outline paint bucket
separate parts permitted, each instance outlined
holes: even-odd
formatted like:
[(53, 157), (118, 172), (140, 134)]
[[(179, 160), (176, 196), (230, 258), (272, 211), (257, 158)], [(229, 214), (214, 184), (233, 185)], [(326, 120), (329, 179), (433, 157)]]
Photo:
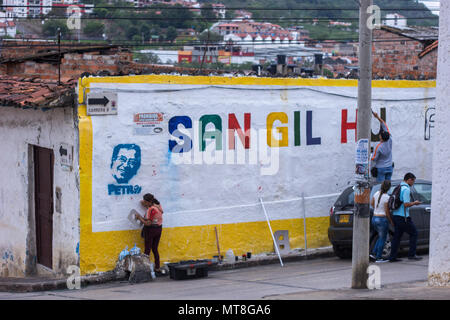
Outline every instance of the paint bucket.
[(225, 258), (226, 262), (229, 263), (234, 263), (235, 261), (235, 256), (232, 250), (233, 249), (229, 249), (226, 253)]

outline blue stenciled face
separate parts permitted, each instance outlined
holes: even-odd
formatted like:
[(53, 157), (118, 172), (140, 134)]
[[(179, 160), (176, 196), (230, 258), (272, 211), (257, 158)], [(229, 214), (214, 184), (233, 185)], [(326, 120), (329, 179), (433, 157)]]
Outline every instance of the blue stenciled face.
[(141, 162), (141, 151), (139, 146), (134, 144), (120, 144), (115, 146), (112, 157), (111, 165), (111, 169), (112, 175), (119, 184), (125, 184), (129, 182), (136, 174), (140, 166)]

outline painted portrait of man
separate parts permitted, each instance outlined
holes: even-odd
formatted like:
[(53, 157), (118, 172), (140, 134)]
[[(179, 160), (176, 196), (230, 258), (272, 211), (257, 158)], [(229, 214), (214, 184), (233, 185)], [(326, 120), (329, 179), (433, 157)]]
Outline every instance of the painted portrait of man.
[(141, 164), (141, 150), (139, 146), (135, 144), (120, 144), (115, 146), (113, 151), (111, 163), (111, 171), (112, 175), (118, 184), (127, 184), (136, 174)]

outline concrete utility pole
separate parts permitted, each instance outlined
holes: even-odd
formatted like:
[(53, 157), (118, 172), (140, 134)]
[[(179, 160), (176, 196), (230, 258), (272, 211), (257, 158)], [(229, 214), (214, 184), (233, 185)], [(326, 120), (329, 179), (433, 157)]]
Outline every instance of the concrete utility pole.
[[(353, 219), (352, 271), (352, 288), (357, 289), (367, 288), (367, 271), (369, 264), (369, 243), (370, 211), (370, 193), (369, 174), (370, 138), (371, 108), (371, 92), (372, 70), (371, 56), (372, 46), (372, 32), (367, 23), (371, 16), (367, 11), (372, 4), (372, 0), (360, 0), (359, 33), (359, 70), (358, 93), (357, 146), (358, 145), (357, 151), (362, 159), (361, 163), (367, 162), (365, 164), (359, 165), (360, 169), (356, 171), (355, 200), (355, 213)], [(358, 166), (358, 159), (355, 164)]]
[(450, 1), (441, 1), (440, 5), (439, 30), (439, 36), (437, 84), (436, 115), (438, 115), (433, 138), (433, 161), (432, 166), (433, 170), (432, 177), (433, 181), (432, 192), (431, 213), (426, 214), (431, 214), (430, 247), (428, 278), (428, 284), (431, 286), (443, 286), (450, 287), (450, 217), (448, 213), (448, 209), (450, 205), (450, 191), (448, 187), (448, 169), (450, 166), (450, 146), (448, 143), (448, 138), (450, 134), (450, 110), (447, 103), (450, 99), (450, 92), (448, 89), (450, 85), (450, 60), (449, 56), (450, 48)]

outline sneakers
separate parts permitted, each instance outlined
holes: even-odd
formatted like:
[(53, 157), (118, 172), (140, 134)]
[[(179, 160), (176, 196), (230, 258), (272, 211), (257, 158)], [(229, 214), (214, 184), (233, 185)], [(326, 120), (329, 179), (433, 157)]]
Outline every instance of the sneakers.
[(374, 262), (377, 263), (384, 263), (389, 261), (391, 260), (380, 258), (382, 259), (378, 259)]
[(402, 259), (394, 258), (393, 259), (389, 259), (389, 262), (398, 262), (402, 261)]
[(373, 254), (369, 254), (369, 260), (374, 261), (376, 261), (377, 260), (375, 256)]
[(422, 260), (423, 258), (419, 256), (416, 255), (412, 257), (408, 257), (409, 260)]

